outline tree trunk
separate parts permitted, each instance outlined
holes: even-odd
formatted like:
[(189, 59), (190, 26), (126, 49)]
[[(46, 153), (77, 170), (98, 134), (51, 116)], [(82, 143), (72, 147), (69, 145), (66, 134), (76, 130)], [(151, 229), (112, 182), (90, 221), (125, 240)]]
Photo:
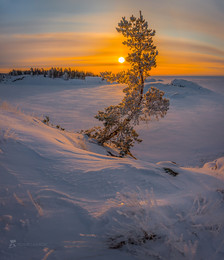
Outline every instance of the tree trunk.
[[(124, 120), (122, 125), (117, 127), (114, 131), (105, 136), (98, 142), (102, 145), (109, 140), (115, 136), (119, 133), (120, 129), (127, 125), (133, 118), (134, 114), (134, 111), (132, 111), (131, 115), (127, 118)], [(140, 74), (140, 82), (141, 86), (140, 91), (140, 99), (138, 103), (138, 107), (140, 106), (143, 98), (144, 83), (144, 79), (142, 74)]]
[(144, 85), (144, 81), (143, 74), (144, 73), (140, 72), (140, 83), (141, 87), (140, 92), (141, 96), (143, 96)]
[(129, 118), (125, 119), (122, 125), (117, 127), (115, 130), (100, 140), (99, 139), (99, 143), (103, 145), (105, 142), (109, 140), (115, 136), (119, 133), (120, 129), (121, 128), (125, 126), (130, 122), (132, 118), (130, 118), (131, 116)]

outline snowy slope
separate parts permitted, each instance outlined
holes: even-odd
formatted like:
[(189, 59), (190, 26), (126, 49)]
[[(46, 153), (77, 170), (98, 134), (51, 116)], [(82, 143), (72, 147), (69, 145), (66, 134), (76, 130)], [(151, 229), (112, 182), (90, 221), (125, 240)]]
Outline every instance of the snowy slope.
[[(137, 160), (108, 157), (105, 149), (90, 142), (80, 134), (71, 131), (73, 126), (84, 128), (89, 124), (88, 119), (93, 109), (110, 102), (114, 102), (122, 96), (122, 86), (86, 84), (84, 89), (77, 81), (73, 86), (70, 82), (56, 81), (55, 85), (48, 79), (41, 83), (39, 79), (27, 78), (27, 82), (19, 82), (13, 85), (9, 82), (0, 85), (1, 98), (9, 103), (1, 103), (0, 112), (0, 206), (0, 251), (1, 259), (128, 259), (224, 259), (224, 227), (224, 159), (220, 158), (199, 168), (184, 168), (177, 164), (167, 160), (161, 161), (159, 152), (156, 158), (158, 163), (151, 163), (151, 157), (143, 161), (144, 149)], [(59, 124), (67, 130), (63, 131), (49, 125), (44, 124), (39, 118), (45, 108), (49, 108), (47, 112), (54, 125)], [(184, 99), (194, 101), (193, 97), (185, 95)], [(82, 108), (89, 115), (85, 120)], [(77, 102), (72, 116), (73, 102)], [(184, 152), (182, 153), (183, 161), (187, 162)], [(25, 112), (14, 106), (19, 105)], [(152, 125), (152, 130), (160, 125)], [(28, 90), (31, 87), (35, 88), (33, 92)], [(174, 86), (176, 92), (180, 86)], [(173, 92), (166, 93), (171, 97)], [(164, 84), (159, 87), (167, 88)], [(179, 100), (172, 109), (179, 104)]]
[[(164, 90), (166, 94), (170, 99), (170, 109), (166, 117), (158, 122), (151, 122), (147, 125), (143, 124), (138, 127), (139, 136), (144, 140), (141, 144), (135, 146), (132, 152), (136, 157), (149, 162), (157, 162), (163, 160), (169, 160), (174, 161), (184, 166), (202, 166), (205, 162), (213, 160), (223, 156), (224, 138), (223, 139), (224, 125), (223, 115), (224, 107), (224, 78), (222, 78), (222, 89), (221, 87), (220, 78), (205, 78), (203, 82), (200, 77), (199, 83), (206, 83), (206, 88), (199, 84), (190, 83), (187, 77), (187, 87), (179, 87), (170, 84), (174, 78), (165, 77), (160, 79), (150, 79), (154, 82), (147, 82), (146, 87), (154, 86)], [(124, 86), (118, 84), (112, 85), (101, 82), (99, 83), (90, 79), (86, 81), (80, 80), (73, 80), (53, 79), (35, 76), (33, 77), (27, 76), (25, 79), (13, 82), (14, 79), (10, 79), (6, 82), (0, 83), (0, 100), (6, 101), (14, 106), (18, 106), (21, 110), (40, 118), (47, 115), (53, 124), (58, 125), (70, 131), (79, 131), (82, 129), (87, 129), (95, 125), (99, 125), (99, 121), (94, 118), (98, 110), (101, 110), (111, 104), (116, 104), (121, 101), (123, 94), (122, 90)], [(193, 87), (189, 88), (188, 82)], [(217, 92), (215, 86), (218, 85)]]
[[(202, 166), (205, 162), (213, 160), (224, 155), (223, 151), (224, 143), (224, 122), (223, 118), (224, 108), (224, 78), (222, 78), (222, 94), (215, 91), (216, 78), (210, 80), (206, 85), (211, 87), (209, 89), (188, 80), (178, 79), (172, 80), (168, 82), (165, 76), (164, 82), (157, 81), (157, 82), (148, 84), (149, 87), (154, 86), (164, 91), (170, 99), (170, 109), (166, 117), (158, 122), (150, 122), (148, 126), (141, 126), (139, 132), (144, 141), (139, 145), (136, 146), (134, 154), (139, 157), (147, 161), (149, 157), (152, 162), (157, 162), (159, 156), (160, 160), (172, 160), (184, 166)], [(220, 92), (221, 87), (219, 86), (218, 91)], [(220, 79), (218, 78), (219, 85)]]

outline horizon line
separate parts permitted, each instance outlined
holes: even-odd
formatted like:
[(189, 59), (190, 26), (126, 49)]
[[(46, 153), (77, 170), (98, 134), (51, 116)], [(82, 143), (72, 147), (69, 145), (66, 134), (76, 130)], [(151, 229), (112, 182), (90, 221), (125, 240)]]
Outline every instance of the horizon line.
[[(177, 75), (179, 74), (166, 75), (160, 74), (162, 75), (151, 75), (148, 77), (224, 77), (224, 75), (189, 75), (191, 74), (185, 75)], [(76, 69), (79, 71), (87, 72), (92, 73), (97, 76), (98, 73), (95, 73), (91, 71), (80, 70)], [(1, 72), (0, 70), (0, 74), (9, 74), (10, 70), (9, 72)], [(32, 75), (35, 76), (43, 76), (41, 75)], [(22, 76), (20, 75), (15, 75), (18, 76)], [(25, 75), (29, 75), (31, 74), (27, 74)], [(24, 71), (26, 70), (25, 68)], [(16, 68), (15, 70), (17, 70)], [(12, 74), (11, 76), (13, 76)]]

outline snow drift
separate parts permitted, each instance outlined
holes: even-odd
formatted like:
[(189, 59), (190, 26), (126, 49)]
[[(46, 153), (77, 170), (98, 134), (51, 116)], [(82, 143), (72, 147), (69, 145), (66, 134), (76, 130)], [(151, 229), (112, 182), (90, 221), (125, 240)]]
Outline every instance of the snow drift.
[[(157, 152), (157, 163), (152, 163), (148, 153), (147, 160), (143, 160), (144, 149), (138, 160), (116, 158), (108, 156), (107, 150), (93, 143), (84, 136), (69, 129), (61, 130), (56, 127), (56, 122), (64, 127), (63, 121), (71, 104), (68, 97), (67, 106), (60, 106), (61, 112), (58, 119), (53, 110), (59, 106), (60, 100), (75, 94), (81, 97), (80, 105), (85, 97), (80, 96), (85, 90), (73, 87), (68, 81), (62, 86), (58, 83), (50, 89), (36, 85), (34, 92), (24, 92), (27, 97), (14, 95), (32, 87), (32, 79), (26, 79), (30, 82), (27, 86), (18, 80), (14, 85), (2, 83), (0, 89), (6, 102), (1, 102), (0, 113), (0, 180), (1, 203), (0, 214), (1, 244), (0, 249), (1, 259), (29, 259), (32, 255), (39, 259), (129, 259), (222, 259), (224, 255), (223, 245), (224, 241), (224, 182), (223, 173), (224, 161), (223, 157), (207, 163), (202, 167), (190, 168), (182, 167), (179, 161), (167, 160), (159, 160), (161, 154)], [(102, 98), (82, 105), (88, 108), (106, 100), (116, 87), (117, 99), (121, 92), (121, 86), (108, 85), (99, 87), (91, 85), (87, 93), (109, 93)], [(47, 111), (53, 119), (52, 125), (44, 124), (38, 115), (50, 96), (56, 105)], [(76, 115), (80, 114), (80, 121), (73, 121), (78, 127), (85, 123), (77, 106)], [(178, 131), (186, 132), (182, 124)], [(158, 125), (152, 125), (152, 131), (158, 129)], [(178, 101), (173, 106), (173, 111), (179, 105)], [(194, 99), (184, 97), (193, 104)], [(170, 117), (165, 125), (172, 121)], [(189, 158), (182, 158), (186, 163)], [(164, 83), (161, 87), (168, 88)], [(17, 108), (18, 103), (22, 109)], [(182, 157), (187, 153), (183, 152)]]

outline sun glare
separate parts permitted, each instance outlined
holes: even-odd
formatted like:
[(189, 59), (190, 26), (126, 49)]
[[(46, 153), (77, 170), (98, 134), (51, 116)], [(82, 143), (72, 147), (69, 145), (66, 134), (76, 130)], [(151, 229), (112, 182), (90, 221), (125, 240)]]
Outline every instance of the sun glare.
[(124, 57), (121, 57), (117, 60), (121, 63), (124, 63), (125, 61)]

